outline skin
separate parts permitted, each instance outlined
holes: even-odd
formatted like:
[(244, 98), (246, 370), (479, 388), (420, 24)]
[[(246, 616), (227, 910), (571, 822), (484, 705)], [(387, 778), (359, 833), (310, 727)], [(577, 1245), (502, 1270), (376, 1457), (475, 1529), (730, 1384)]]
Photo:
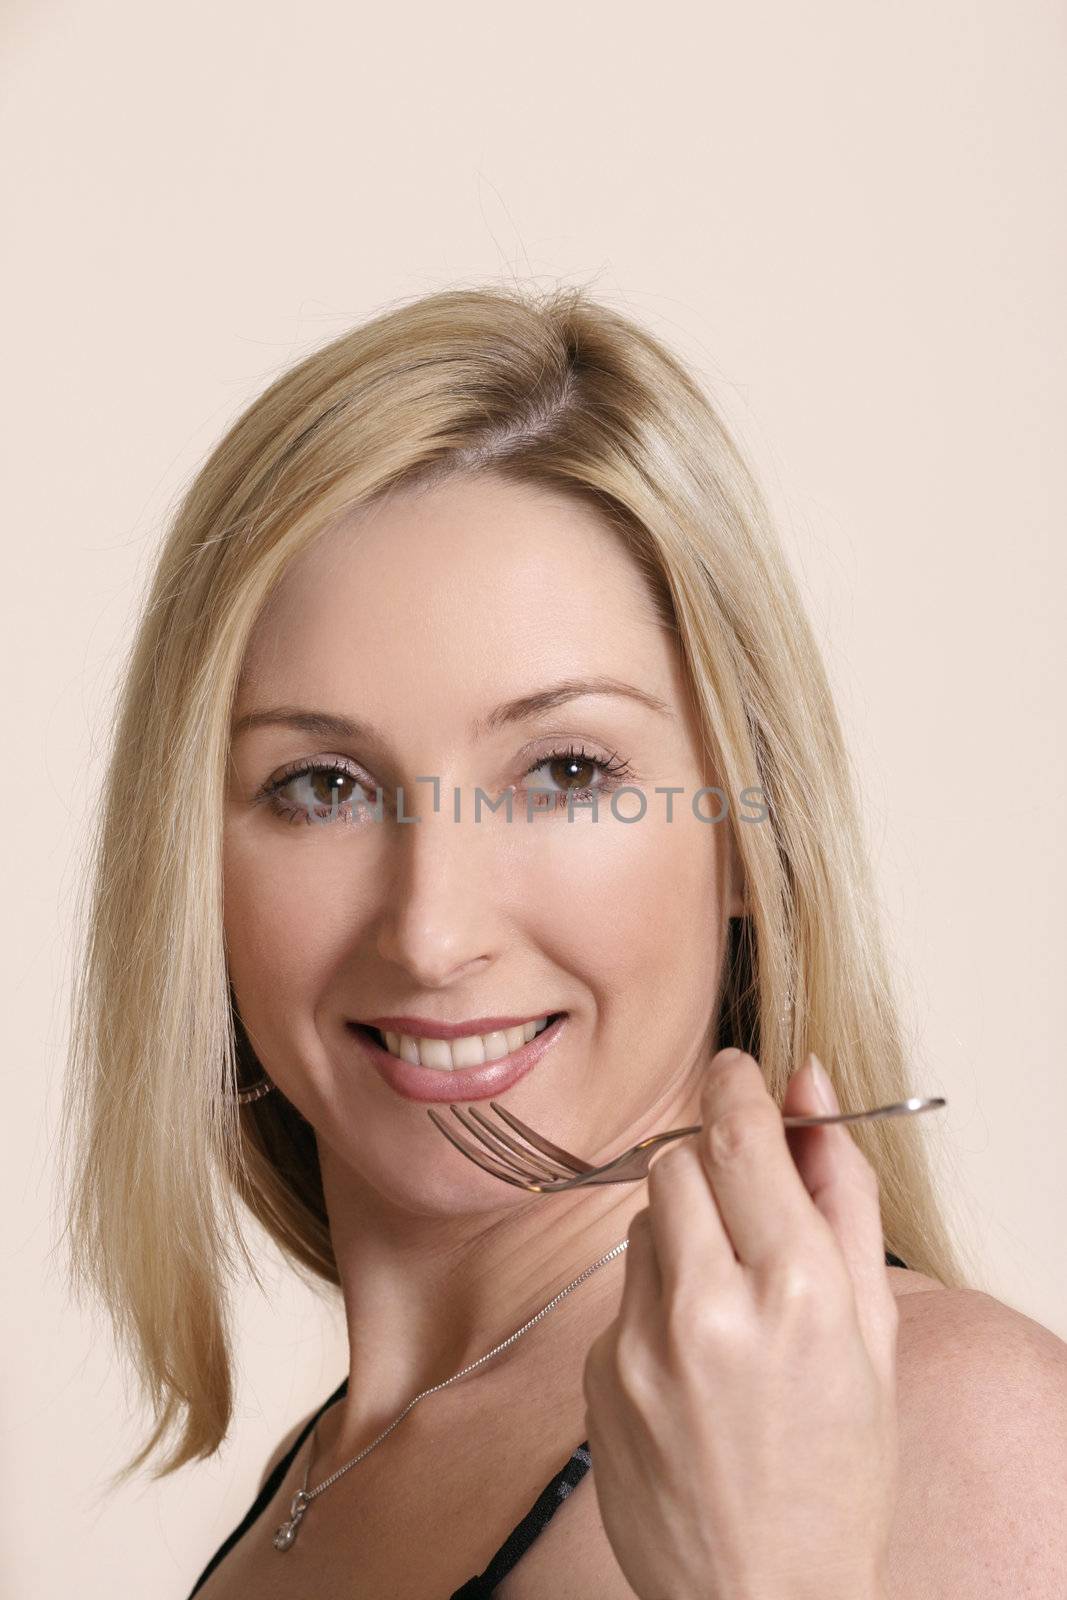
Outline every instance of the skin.
[[(225, 829), (225, 926), (230, 972), (242, 1016), (268, 1072), (317, 1130), (334, 1245), (345, 1289), (354, 1364), (385, 1410), (481, 1353), (521, 1307), (535, 1308), (624, 1234), (641, 1194), (612, 1186), (544, 1202), (504, 1186), (458, 1156), (417, 1104), (394, 1095), (353, 1046), (345, 1020), (402, 1011), (450, 1022), (491, 1013), (534, 1016), (567, 1009), (566, 1038), (504, 1098), (517, 1114), (596, 1159), (696, 1108), (725, 915), (740, 911), (728, 828), (700, 822), (682, 805), (667, 824), (663, 796), (633, 825), (582, 808), (525, 818), (522, 784), (562, 787), (543, 759), (561, 745), (626, 761), (641, 788), (714, 782), (701, 760), (699, 735), (675, 644), (655, 619), (641, 577), (616, 539), (586, 508), (544, 491), (487, 480), (455, 484), (348, 518), (292, 567), (256, 627), (240, 684), (234, 717), (287, 703), (369, 720), (389, 738), (381, 750), (271, 726), (251, 729), (235, 739)], [(420, 823), (292, 825), (251, 800), (265, 782), (294, 759), (348, 757), (377, 784), (405, 786), (405, 812)], [(666, 714), (619, 696), (587, 696), (475, 739), (468, 726), (500, 702), (570, 678), (597, 674), (639, 686), (666, 704)], [(517, 784), (514, 820), (470, 813), (475, 785), (494, 797)], [(438, 775), (445, 800), (437, 816), (419, 775)], [(463, 821), (452, 820), (452, 787), (463, 790)]]
[[(351, 1394), (323, 1420), (313, 1482), (351, 1458), (417, 1394), (484, 1354), (622, 1237), (632, 1245), (565, 1302), (513, 1355), (526, 1380), (549, 1382), (559, 1353), (572, 1380), (597, 1336), (585, 1376), (590, 1436), (619, 1459), (655, 1425), (659, 1447), (703, 1464), (709, 1494), (722, 1487), (705, 1390), (717, 1368), (675, 1374), (667, 1410), (636, 1407), (618, 1378), (617, 1336), (631, 1326), (630, 1349), (658, 1350), (669, 1306), (652, 1243), (692, 1265), (712, 1248), (716, 1281), (740, 1328), (782, 1310), (773, 1292), (788, 1254), (798, 1250), (810, 1277), (804, 1307), (814, 1316), (819, 1274), (835, 1313), (803, 1360), (778, 1345), (779, 1365), (750, 1374), (752, 1397), (799, 1378), (820, 1398), (827, 1361), (850, 1374), (824, 1435), (849, 1511), (823, 1538), (850, 1551), (841, 1593), (873, 1594), (892, 1494), (892, 1297), (883, 1267), (876, 1193), (856, 1185), (861, 1153), (842, 1129), (791, 1145), (754, 1062), (733, 1079), (709, 1074), (714, 993), (724, 954), (723, 919), (741, 911), (740, 875), (728, 828), (697, 820), (686, 800), (712, 783), (676, 644), (656, 619), (639, 569), (594, 512), (550, 491), (484, 478), (393, 498), (340, 522), (291, 568), (256, 626), (240, 683), (234, 719), (279, 706), (301, 706), (371, 723), (382, 737), (322, 741), (292, 727), (256, 725), (234, 738), (225, 825), (225, 924), (230, 974), (242, 1017), (267, 1072), (315, 1128), (349, 1331)], [(651, 1131), (709, 1117), (708, 1094), (740, 1093), (740, 1115), (762, 1135), (734, 1160), (688, 1140), (657, 1159), (650, 1183), (589, 1188), (546, 1200), (502, 1184), (462, 1158), (431, 1124), (422, 1105), (395, 1095), (346, 1029), (347, 1020), (401, 1011), (449, 1022), (493, 1013), (532, 1017), (567, 1010), (564, 1034), (533, 1072), (499, 1097), (523, 1119), (592, 1160), (605, 1159)], [(604, 1526), (635, 1593), (655, 1594), (657, 1551), (674, 1550), (675, 1596), (700, 1590), (706, 1539), (724, 1532), (678, 1522), (684, 1490), (632, 1523), (638, 1489), (624, 1468), (596, 1475)], [(289, 762), (344, 760), (391, 794), (402, 783), (411, 824), (287, 821), (255, 797)], [(524, 815), (523, 785), (564, 786), (545, 758), (573, 744), (599, 759), (622, 758), (650, 802), (644, 818), (629, 826), (601, 809)], [(585, 696), (476, 736), (471, 725), (499, 703), (578, 676), (635, 684), (662, 702), (661, 711), (622, 696)], [(754, 1275), (735, 1257), (717, 1199), (722, 1184), (733, 1219), (775, 1249)], [(778, 1487), (796, 1481), (811, 1432), (782, 1437)], [(516, 785), (515, 817), (470, 815), (476, 785), (494, 797)], [(819, 1110), (805, 1074), (789, 1090), (798, 1108)], [(812, 1200), (794, 1158), (826, 1189), (825, 1215)], [(655, 786), (682, 786), (671, 822)], [(754, 1432), (742, 1406), (732, 1436), (741, 1450)], [(422, 775), (439, 776), (444, 802), (436, 815)], [(848, 1424), (853, 1405), (878, 1396), (864, 1426)], [(707, 1412), (699, 1436), (686, 1432), (697, 1404)], [(297, 806), (310, 797), (307, 779), (286, 791)], [(453, 821), (452, 789), (463, 791), (463, 821)], [(493, 1391), (492, 1367), (477, 1382)]]

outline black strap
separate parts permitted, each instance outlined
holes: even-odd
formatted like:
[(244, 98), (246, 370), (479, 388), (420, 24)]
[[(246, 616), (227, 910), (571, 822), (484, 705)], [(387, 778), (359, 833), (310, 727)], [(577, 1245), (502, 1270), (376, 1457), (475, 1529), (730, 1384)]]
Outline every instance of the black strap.
[[(540, 1493), (529, 1510), (496, 1551), (481, 1574), (473, 1577), (451, 1596), (449, 1600), (486, 1600), (548, 1524), (560, 1506), (592, 1466), (588, 1441), (583, 1441)], [(290, 1448), (272, 1470), (244, 1518), (220, 1547), (200, 1576), (189, 1596), (191, 1600), (216, 1568), (257, 1519), (275, 1495), (299, 1450), (322, 1414), (348, 1392), (346, 1377), (308, 1422)], [(907, 1269), (907, 1263), (886, 1249), (885, 1264)]]
[(574, 1451), (565, 1465), (556, 1473), (520, 1522), (509, 1534), (481, 1574), (471, 1579), (451, 1596), (449, 1600), (480, 1600), (484, 1596), (489, 1596), (548, 1524), (562, 1503), (589, 1469), (591, 1462), (588, 1441), (584, 1441)]

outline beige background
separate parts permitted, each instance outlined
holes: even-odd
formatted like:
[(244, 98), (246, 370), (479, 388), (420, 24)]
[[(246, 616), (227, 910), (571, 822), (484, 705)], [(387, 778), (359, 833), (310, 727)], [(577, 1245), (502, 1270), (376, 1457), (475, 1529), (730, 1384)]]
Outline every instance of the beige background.
[(5, 1076), (3, 1418), (4, 1596), (183, 1599), (203, 1562), (243, 1513), (266, 1455), (288, 1423), (326, 1394), (345, 1370), (340, 1322), (279, 1264), (268, 1300), (248, 1290), (238, 1302), (240, 1384), (235, 1435), (216, 1460), (106, 1498), (102, 1485), (138, 1435), (103, 1325), (68, 1301), (56, 1239), (55, 1129), (66, 1034), (72, 907), (114, 677), (169, 508), (214, 440), (276, 373), (313, 346), (400, 297), (490, 279), (582, 280), (668, 338), (710, 385), (763, 475), (828, 658), (867, 801), (871, 840), (916, 1038), (915, 1090), (947, 1095), (949, 1110), (927, 1126), (958, 1228), (984, 1265), (983, 1287), (1067, 1337), (1063, 1252), (1067, 1060), (1059, 1030), (1064, 965), (1064, 747), (1061, 739), (1065, 400), (1064, 7), (965, 0), (641, 7), (471, 4), (400, 7), (314, 4), (24, 0), (3, 12), (6, 438), (12, 447), (4, 506)]

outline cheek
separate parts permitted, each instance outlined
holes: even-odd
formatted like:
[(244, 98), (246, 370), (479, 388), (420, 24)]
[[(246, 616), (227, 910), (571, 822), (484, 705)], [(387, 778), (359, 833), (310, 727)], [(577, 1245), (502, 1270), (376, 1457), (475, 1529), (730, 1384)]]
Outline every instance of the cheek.
[(342, 961), (358, 927), (359, 908), (344, 874), (319, 841), (246, 837), (239, 829), (227, 835), (224, 854), (224, 924), (229, 972), (244, 1019), (252, 1026), (258, 1014), (261, 1028), (270, 1014), (289, 1012), (300, 999), (313, 1001), (326, 976)]
[(561, 821), (559, 837), (541, 857), (536, 880), (525, 884), (526, 903), (543, 907), (538, 939), (621, 1015), (624, 1011), (647, 1019), (650, 993), (686, 1011), (711, 1004), (718, 953), (723, 830), (676, 812), (670, 824), (651, 802), (644, 817), (627, 824), (610, 815), (572, 827)]

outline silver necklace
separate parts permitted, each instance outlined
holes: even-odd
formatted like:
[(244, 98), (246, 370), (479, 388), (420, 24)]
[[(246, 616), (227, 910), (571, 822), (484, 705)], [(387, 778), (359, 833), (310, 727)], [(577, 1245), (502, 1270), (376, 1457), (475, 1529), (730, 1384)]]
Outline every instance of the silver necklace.
[(560, 1291), (537, 1313), (501, 1343), (451, 1377), (416, 1395), (386, 1429), (367, 1447), (313, 1489), (307, 1488), (318, 1425), (313, 1428), (303, 1486), (293, 1497), (288, 1518), (279, 1526), (271, 1541), (275, 1549), (284, 1552), (293, 1545), (301, 1522), (313, 1500), (334, 1484), (341, 1476), (363, 1459), (386, 1438), (419, 1400), (457, 1381), (505, 1349), (525, 1333), (589, 1276), (625, 1249), (629, 1243), (628, 1238), (618, 1242), (612, 1249)]

